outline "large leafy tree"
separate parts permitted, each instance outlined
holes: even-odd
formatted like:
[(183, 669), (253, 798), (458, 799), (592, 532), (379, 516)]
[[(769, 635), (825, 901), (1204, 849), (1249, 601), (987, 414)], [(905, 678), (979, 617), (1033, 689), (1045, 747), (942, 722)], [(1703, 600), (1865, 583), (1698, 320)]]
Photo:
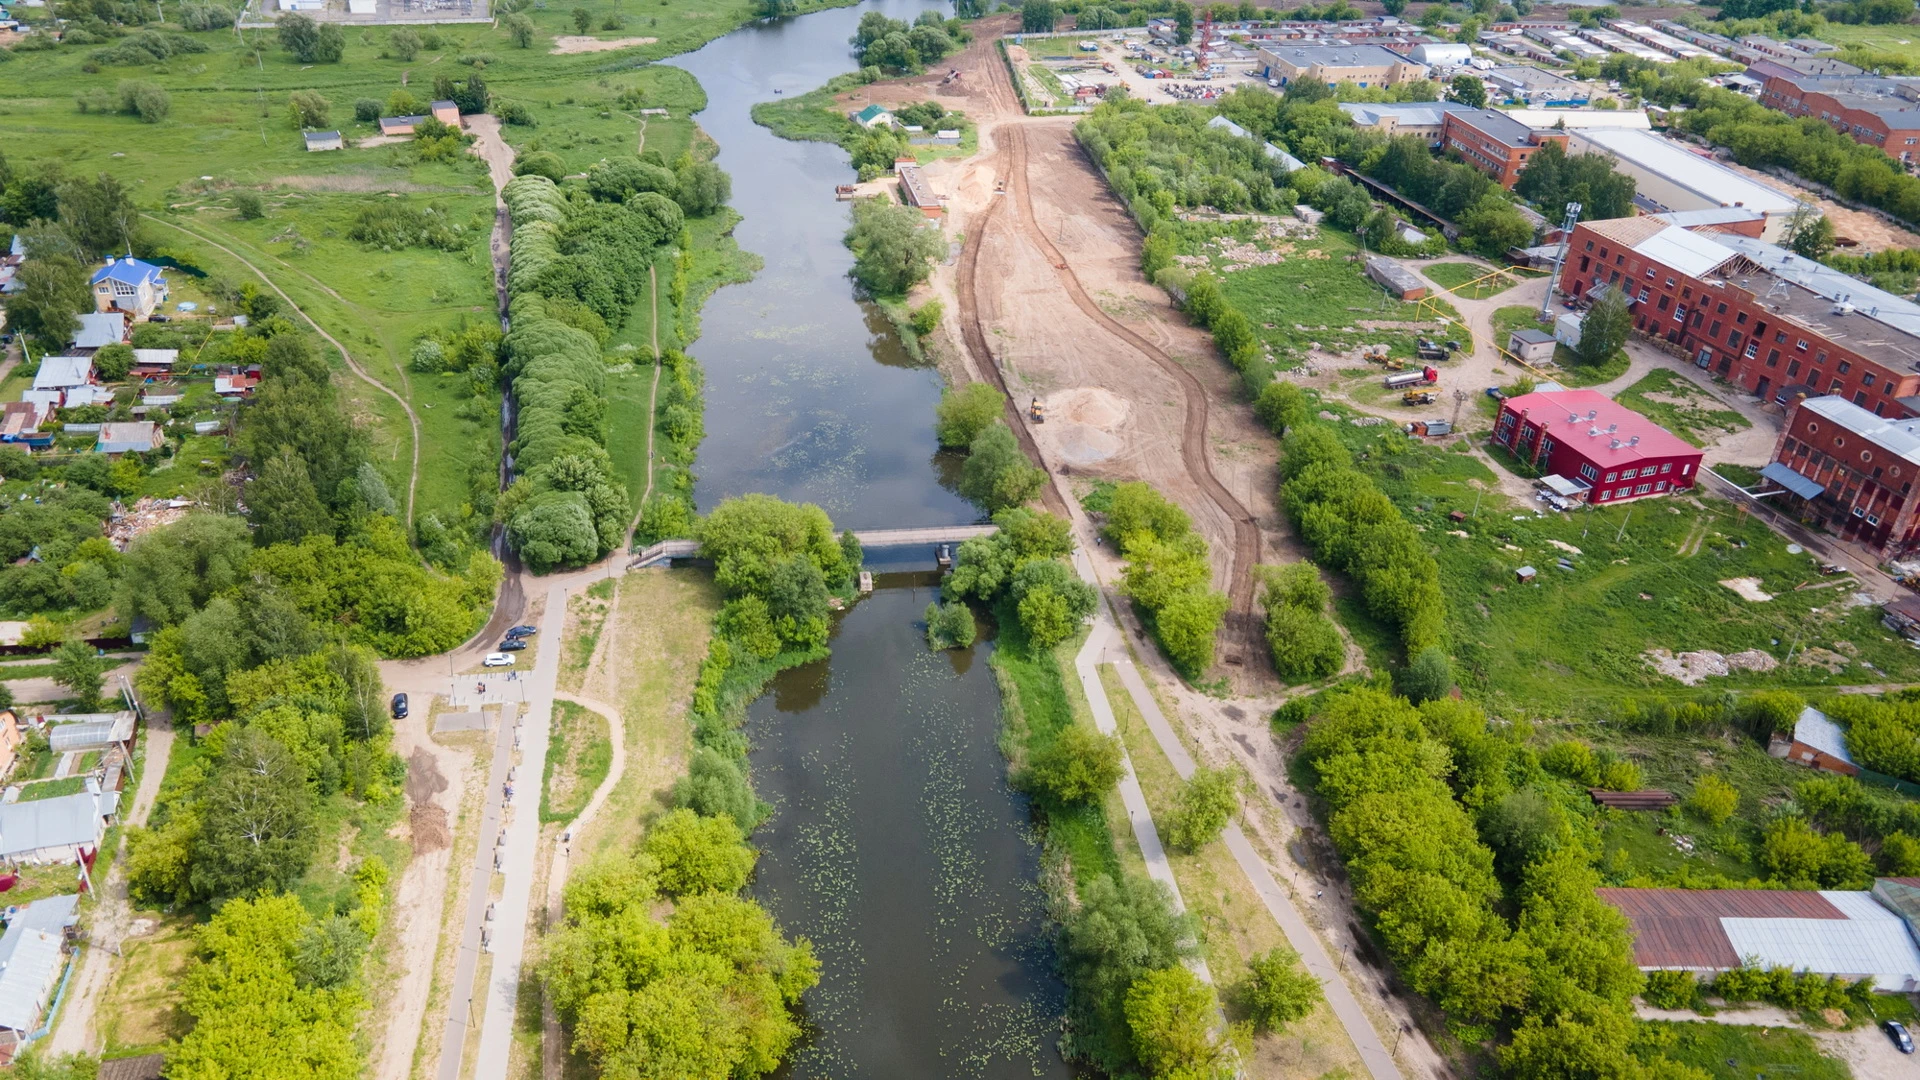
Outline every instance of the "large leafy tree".
[(245, 896), (261, 889), (282, 890), (296, 883), (309, 865), (314, 844), (312, 803), (305, 768), (277, 739), (249, 726), (224, 728), (226, 740), (199, 803), (201, 830), (193, 849), (190, 879), (199, 895), (214, 897)]
[(66, 255), (49, 254), (29, 259), (18, 268), (15, 277), (16, 292), (10, 299), (7, 306), (9, 324), (46, 342), (64, 345), (79, 328), (78, 314), (93, 310), (87, 271), (78, 261)]
[(96, 258), (129, 251), (138, 244), (139, 228), (138, 211), (127, 188), (112, 174), (101, 172), (91, 179), (79, 177), (62, 182), (58, 188), (59, 219), (67, 234), (84, 252)]
[(968, 457), (963, 466), (959, 487), (960, 494), (992, 513), (1020, 506), (1036, 497), (1045, 483), (1045, 474), (1027, 460), (1011, 431), (1000, 421), (983, 428), (970, 444)]
[(1584, 363), (1598, 365), (1606, 363), (1624, 346), (1632, 326), (1632, 318), (1626, 298), (1618, 289), (1612, 289), (1592, 306), (1581, 321), (1579, 347), (1575, 350)]
[(296, 542), (311, 534), (332, 532), (333, 522), (325, 504), (320, 500), (308, 472), (307, 464), (289, 445), (283, 445), (262, 466), (258, 476), (247, 485), (246, 494), (250, 517), (257, 526), (256, 536), (261, 544)]
[(854, 277), (864, 288), (879, 296), (901, 296), (929, 275), (932, 261), (945, 253), (945, 243), (938, 229), (929, 228), (925, 216), (909, 207), (882, 200), (862, 200), (854, 204), (853, 222), (845, 240), (855, 254)]
[(298, 953), (317, 923), (295, 896), (285, 894), (227, 902), (198, 934), (199, 951), (182, 984), (181, 1010), (195, 1021), (191, 1030), (168, 1055), (168, 1075), (176, 1080), (278, 1080), (295, 1075), (312, 1080), (351, 1080), (359, 1075), (361, 1064), (354, 1035), (355, 1017), (365, 1003), (351, 984), (325, 988), (303, 968)]
[(1147, 972), (1130, 987), (1125, 998), (1125, 1013), (1136, 1054), (1151, 1076), (1197, 1080), (1222, 1080), (1233, 1075), (1232, 1055), (1216, 1033), (1216, 1003), (1213, 991), (1185, 966), (1176, 965)]
[(1122, 750), (1117, 737), (1104, 735), (1083, 724), (1073, 724), (1061, 731), (1052, 742), (1035, 754), (1028, 764), (1025, 779), (1029, 786), (1066, 803), (1088, 802), (1100, 799), (1117, 783), (1123, 771)]

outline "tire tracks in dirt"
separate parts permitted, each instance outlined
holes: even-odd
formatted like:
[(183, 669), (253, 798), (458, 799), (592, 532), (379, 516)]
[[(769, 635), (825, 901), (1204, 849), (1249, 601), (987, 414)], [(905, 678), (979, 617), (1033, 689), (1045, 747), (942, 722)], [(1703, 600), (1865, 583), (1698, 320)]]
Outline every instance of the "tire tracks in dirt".
[[(1207, 452), (1210, 400), (1198, 378), (1170, 354), (1102, 309), (1085, 290), (1069, 263), (1041, 228), (1033, 209), (1027, 171), (1028, 148), (1026, 127), (1018, 122), (1002, 124), (995, 133), (1005, 138), (1009, 170), (1007, 195), (1019, 204), (1018, 224), (1051, 265), (1064, 291), (1090, 320), (1146, 357), (1181, 387), (1185, 414), (1180, 449), (1183, 466), (1191, 478), (1232, 524), (1234, 540), (1229, 593), (1233, 620), (1232, 635), (1240, 640), (1249, 657), (1264, 655), (1253, 605), (1256, 580), (1254, 569), (1262, 546), (1257, 522), (1251, 511), (1221, 483), (1214, 473)], [(984, 349), (984, 332), (980, 325), (975, 278), (979, 242), (968, 246), (975, 258), (962, 262), (962, 321), (971, 351), (976, 337)], [(979, 223), (982, 235), (994, 223), (1000, 205), (998, 200)]]

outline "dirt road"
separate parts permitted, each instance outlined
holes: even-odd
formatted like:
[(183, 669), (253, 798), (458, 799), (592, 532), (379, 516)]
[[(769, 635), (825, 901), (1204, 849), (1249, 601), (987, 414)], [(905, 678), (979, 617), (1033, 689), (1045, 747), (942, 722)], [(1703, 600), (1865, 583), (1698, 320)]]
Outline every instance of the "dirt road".
[[(1139, 233), (1074, 142), (1069, 121), (1025, 118), (986, 32), (951, 67), (962, 73), (950, 83), (928, 79), (863, 88), (862, 98), (882, 102), (938, 96), (955, 98), (977, 121), (986, 153), (966, 161), (937, 163), (928, 170), (942, 190), (951, 190), (952, 229), (966, 238), (956, 268), (937, 272), (933, 290), (950, 296), (949, 309), (970, 370), (1009, 394), (1009, 421), (1027, 451), (1059, 474), (1147, 481), (1187, 509), (1213, 548), (1216, 573), (1233, 601), (1221, 658), (1242, 676), (1265, 669), (1255, 599), (1255, 568), (1267, 548), (1288, 543), (1277, 531), (1263, 537), (1262, 518), (1277, 528), (1272, 498), (1274, 446), (1238, 399), (1235, 375), (1218, 359), (1208, 336), (1190, 326), (1137, 271)], [(1045, 424), (1030, 423), (1024, 405), (1038, 398), (1048, 414)], [(1064, 510), (1051, 488), (1044, 496), (1051, 511)]]
[[(104, 1048), (95, 1030), (94, 1015), (101, 997), (120, 963), (121, 944), (130, 934), (132, 909), (125, 877), (125, 859), (116, 857), (100, 892), (101, 901), (93, 913), (89, 928), (90, 945), (81, 954), (62, 1014), (50, 1036), (49, 1054), (99, 1052)], [(145, 755), (131, 807), (123, 820), (123, 825), (144, 826), (154, 806), (170, 757), (174, 736), (168, 713), (148, 713), (145, 724)], [(119, 854), (124, 854), (125, 838), (123, 829)]]

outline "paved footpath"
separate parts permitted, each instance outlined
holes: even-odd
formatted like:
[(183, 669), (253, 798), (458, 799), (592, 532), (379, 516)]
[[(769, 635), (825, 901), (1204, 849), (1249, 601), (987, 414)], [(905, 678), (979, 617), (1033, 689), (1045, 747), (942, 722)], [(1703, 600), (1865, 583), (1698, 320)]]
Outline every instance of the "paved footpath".
[[(1171, 893), (1175, 910), (1184, 915), (1186, 906), (1153, 821), (1146, 799), (1123, 746), (1123, 773), (1118, 786), (1149, 876), (1167, 886)], [(1075, 658), (1075, 668), (1094, 717), (1096, 727), (1102, 734), (1117, 735), (1117, 723), (1109, 701), (1098, 677), (1098, 665), (1108, 660), (1109, 647), (1118, 637), (1118, 630), (1103, 603), (1098, 609), (1092, 631)], [(1083, 553), (1075, 551), (1074, 561), (1079, 574), (1097, 588), (1098, 584), (1091, 564)], [(1203, 957), (1197, 955), (1189, 961), (1189, 967), (1206, 982), (1212, 983), (1211, 973)]]
[[(565, 584), (551, 584), (537, 639), (534, 668), (512, 683), (524, 696), (523, 706), (504, 705), (489, 772), (452, 992), (449, 999), (437, 1080), (460, 1080), (467, 1037), (474, 1023), (480, 1023), (481, 1040), (473, 1073), (476, 1080), (505, 1077), (526, 932), (527, 914), (539, 824), (539, 798), (566, 611)], [(489, 981), (476, 1002), (475, 981), (483, 928), (496, 872), (504, 875), (503, 896), (494, 906), (488, 950), (494, 957)], [(503, 791), (517, 759), (525, 767), (515, 774), (515, 799), (508, 805)], [(498, 842), (503, 826), (507, 832), (504, 846)], [(490, 675), (489, 684), (499, 682), (500, 675)]]
[(521, 979), (537, 844), (540, 830), (539, 811), (543, 775), (567, 606), (567, 587), (561, 582), (549, 586), (540, 632), (540, 644), (523, 717), (519, 757), (522, 764), (503, 854), (504, 887), (496, 908), (492, 946), (494, 961), (486, 996), (474, 1080), (506, 1080)]
[[(1319, 938), (1300, 915), (1296, 907), (1246, 837), (1238, 822), (1230, 822), (1222, 835), (1226, 845), (1310, 974), (1320, 981), (1332, 1011), (1347, 1032), (1374, 1080), (1401, 1080), (1402, 1073)], [(1114, 661), (1120, 679), (1163, 752), (1182, 779), (1188, 779), (1195, 770), (1195, 762), (1171, 726), (1131, 659), (1123, 656)]]

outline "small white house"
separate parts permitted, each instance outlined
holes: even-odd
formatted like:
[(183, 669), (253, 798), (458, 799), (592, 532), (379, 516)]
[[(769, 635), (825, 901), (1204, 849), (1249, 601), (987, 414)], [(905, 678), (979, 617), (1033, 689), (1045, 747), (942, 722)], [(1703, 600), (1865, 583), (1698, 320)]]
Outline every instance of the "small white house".
[(32, 390), (59, 392), (91, 383), (93, 360), (87, 356), (52, 356), (43, 358), (32, 385)]
[(1583, 315), (1573, 312), (1568, 312), (1560, 315), (1555, 323), (1554, 336), (1557, 341), (1571, 349), (1577, 349), (1580, 341)]
[(148, 317), (157, 306), (167, 300), (169, 288), (161, 267), (127, 256), (119, 259), (110, 259), (91, 276), (91, 285), (94, 293), (97, 312), (125, 312), (140, 318)]
[(64, 931), (77, 921), (77, 894), (44, 898), (14, 912), (0, 941), (0, 1051), (10, 1057), (38, 1029), (65, 967)]
[(303, 136), (306, 150), (310, 152), (316, 152), (338, 150), (344, 149), (344, 142), (341, 132), (337, 130), (327, 131), (305, 132)]

